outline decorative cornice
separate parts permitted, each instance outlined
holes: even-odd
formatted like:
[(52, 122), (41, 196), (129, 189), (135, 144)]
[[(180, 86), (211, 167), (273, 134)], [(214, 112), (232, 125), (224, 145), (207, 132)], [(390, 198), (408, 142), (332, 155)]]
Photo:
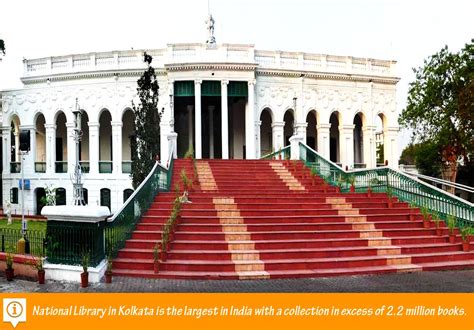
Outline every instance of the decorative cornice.
[(256, 69), (256, 76), (276, 76), (292, 78), (298, 78), (304, 75), (304, 78), (312, 79), (325, 80), (341, 80), (350, 81), (367, 82), (371, 82), (387, 84), (396, 84), (401, 79), (398, 77), (387, 77), (383, 76), (363, 75), (358, 74), (338, 73), (327, 73), (319, 72), (284, 70), (260, 69)]
[(208, 70), (231, 71), (253, 71), (257, 68), (258, 64), (252, 63), (181, 63), (177, 64), (165, 64), (165, 68), (167, 72), (186, 71), (197, 71)]

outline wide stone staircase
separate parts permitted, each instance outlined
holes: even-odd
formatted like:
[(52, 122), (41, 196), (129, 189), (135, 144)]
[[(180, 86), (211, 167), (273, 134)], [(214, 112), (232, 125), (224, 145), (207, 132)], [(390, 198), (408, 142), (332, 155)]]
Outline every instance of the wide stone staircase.
[[(448, 240), (448, 229), (443, 225), (442, 235), (438, 236), (433, 222), (430, 228), (424, 228), (420, 211), (409, 207), (407, 203), (397, 201), (390, 203), (385, 193), (341, 193), (318, 177), (311, 177), (309, 169), (301, 162), (270, 160), (197, 160), (197, 177), (189, 196), (190, 203), (184, 204), (166, 261), (161, 262), (159, 273), (154, 272), (153, 247), (161, 238), (163, 226), (170, 214), (176, 192), (159, 193), (113, 264), (114, 275), (161, 278), (200, 279), (255, 279), (308, 277), (421, 271), (428, 270), (461, 269), (474, 267), (474, 252), (463, 252), (459, 235), (453, 245)], [(175, 160), (171, 187), (182, 186), (180, 176), (183, 169), (189, 178), (193, 176), (192, 160)]]

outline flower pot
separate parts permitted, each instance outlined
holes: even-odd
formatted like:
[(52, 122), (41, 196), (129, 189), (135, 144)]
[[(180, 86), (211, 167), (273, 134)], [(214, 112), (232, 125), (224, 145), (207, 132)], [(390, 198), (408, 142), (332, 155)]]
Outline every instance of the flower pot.
[(369, 187), (367, 191), (367, 195), (368, 197), (372, 197), (372, 189)]
[(38, 283), (41, 284), (45, 284), (45, 270), (43, 269), (39, 270), (38, 271)]
[(163, 250), (161, 252), (161, 259), (162, 261), (166, 261), (167, 257), (167, 252)]
[(388, 208), (393, 208), (393, 202), (391, 198), (389, 198), (388, 201)]
[(443, 232), (444, 231), (440, 228), (437, 228), (436, 231), (436, 235), (438, 236), (442, 236)]
[(81, 287), (84, 288), (88, 287), (88, 272), (85, 272), (81, 273)]
[(340, 193), (340, 187), (338, 186), (336, 186), (336, 192), (339, 193)]
[(465, 252), (469, 252), (470, 250), (470, 242), (468, 241), (464, 241), (462, 244), (463, 251)]
[(429, 229), (431, 227), (430, 222), (430, 221), (423, 220), (423, 226), (425, 229)]
[(12, 268), (9, 268), (5, 269), (5, 274), (7, 281), (12, 281), (14, 277), (14, 269)]
[(109, 284), (112, 283), (112, 271), (106, 271), (105, 274), (105, 283)]
[(156, 260), (154, 263), (154, 273), (158, 273), (159, 271), (159, 269), (160, 265), (159, 260)]
[(350, 191), (351, 193), (355, 193), (355, 186), (351, 185), (350, 187)]
[(412, 209), (410, 209), (409, 220), (411, 221), (415, 221), (415, 211)]
[(454, 234), (450, 234), (449, 237), (449, 243), (454, 244), (455, 242), (456, 236)]

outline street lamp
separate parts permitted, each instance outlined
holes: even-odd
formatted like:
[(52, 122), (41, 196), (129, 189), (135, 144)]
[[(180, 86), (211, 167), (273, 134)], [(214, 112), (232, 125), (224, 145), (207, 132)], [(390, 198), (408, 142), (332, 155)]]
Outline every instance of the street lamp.
[(74, 119), (74, 127), (72, 137), (75, 142), (76, 146), (76, 150), (74, 170), (71, 176), (71, 180), (73, 184), (73, 205), (81, 206), (86, 205), (83, 197), (82, 170), (79, 159), (80, 159), (80, 149), (79, 147), (83, 132), (82, 133), (81, 124), (82, 110), (80, 109), (77, 97), (74, 111), (73, 109)]
[(24, 174), (24, 157), (29, 153), (30, 149), (30, 130), (20, 130), (20, 144), (19, 148), (20, 160), (21, 182), (22, 216), (22, 235), (25, 241), (25, 253), (30, 253), (30, 248), (29, 241), (27, 238), (27, 220), (25, 219), (24, 200), (25, 183)]

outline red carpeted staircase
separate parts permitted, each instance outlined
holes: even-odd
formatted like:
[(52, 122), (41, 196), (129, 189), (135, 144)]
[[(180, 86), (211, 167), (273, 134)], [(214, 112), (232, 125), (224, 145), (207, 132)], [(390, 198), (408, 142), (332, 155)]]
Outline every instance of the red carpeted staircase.
[[(444, 227), (442, 236), (436, 236), (434, 224), (425, 230), (419, 209), (410, 209), (408, 204), (396, 201), (389, 207), (387, 195), (380, 193), (338, 193), (335, 187), (325, 185), (320, 177), (311, 178), (309, 170), (300, 162), (254, 160), (198, 160), (197, 164), (198, 180), (189, 194), (190, 203), (184, 205), (176, 232), (166, 261), (162, 262), (158, 273), (153, 272), (153, 248), (161, 236), (162, 226), (170, 214), (175, 192), (160, 193), (114, 262), (114, 274), (124, 276), (193, 279), (233, 279), (288, 278), (419, 271), (426, 270), (462, 269), (474, 266), (474, 252), (462, 252), (460, 236), (453, 245), (448, 242), (448, 229)], [(192, 161), (176, 159), (173, 172), (173, 187), (181, 182), (180, 175), (183, 168), (192, 177)]]

